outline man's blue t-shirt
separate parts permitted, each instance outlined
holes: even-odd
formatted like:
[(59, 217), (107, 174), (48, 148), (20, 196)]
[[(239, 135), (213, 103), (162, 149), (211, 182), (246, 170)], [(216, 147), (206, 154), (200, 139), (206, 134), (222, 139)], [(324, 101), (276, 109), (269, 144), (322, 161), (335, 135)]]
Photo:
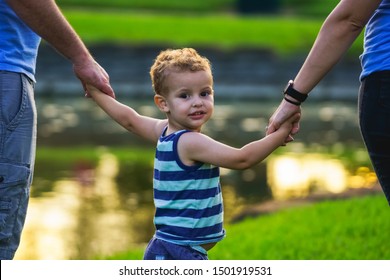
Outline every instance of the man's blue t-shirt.
[(12, 72), (23, 73), (35, 82), (35, 76), (36, 62), (40, 37), (27, 26), (14, 12), (4, 0), (0, 0), (0, 70), (4, 70)]

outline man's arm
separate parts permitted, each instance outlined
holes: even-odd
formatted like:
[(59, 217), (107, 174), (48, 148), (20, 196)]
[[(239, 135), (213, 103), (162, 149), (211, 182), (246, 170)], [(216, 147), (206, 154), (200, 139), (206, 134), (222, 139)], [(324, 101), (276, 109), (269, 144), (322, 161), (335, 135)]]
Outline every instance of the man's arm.
[(26, 24), (60, 53), (72, 62), (74, 71), (76, 75), (80, 80), (86, 91), (86, 84), (90, 84), (98, 88), (105, 93), (114, 97), (114, 93), (109, 82), (109, 77), (105, 70), (95, 61), (80, 38), (63, 15), (54, 0), (5, 0), (15, 12)]

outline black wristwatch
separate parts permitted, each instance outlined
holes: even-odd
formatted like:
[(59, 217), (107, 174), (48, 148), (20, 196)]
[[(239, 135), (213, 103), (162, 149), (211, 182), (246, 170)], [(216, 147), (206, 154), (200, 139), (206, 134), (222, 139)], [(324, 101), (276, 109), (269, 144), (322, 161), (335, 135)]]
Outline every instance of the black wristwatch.
[(290, 80), (287, 84), (286, 88), (284, 89), (283, 94), (286, 95), (290, 96), (299, 101), (300, 102), (295, 102), (289, 99), (284, 98), (286, 99), (285, 100), (291, 103), (299, 106), (300, 104), (301, 103), (305, 101), (308, 96), (309, 95), (301, 93), (293, 88), (294, 82), (293, 80)]

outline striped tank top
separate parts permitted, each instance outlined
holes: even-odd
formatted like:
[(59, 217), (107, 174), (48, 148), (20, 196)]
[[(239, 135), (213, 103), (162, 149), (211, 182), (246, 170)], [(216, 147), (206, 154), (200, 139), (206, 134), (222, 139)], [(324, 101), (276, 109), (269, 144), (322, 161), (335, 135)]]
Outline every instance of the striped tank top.
[(165, 137), (166, 127), (157, 144), (154, 166), (154, 178), (153, 182), (154, 190), (154, 201), (156, 209), (154, 220), (156, 230), (155, 237), (173, 243), (181, 245), (198, 245), (220, 241), (225, 236), (225, 232), (223, 228), (223, 211), (222, 196), (219, 175), (219, 168), (208, 164), (200, 163), (192, 166), (188, 166), (182, 163), (178, 156), (177, 145), (180, 136), (189, 131), (185, 130), (178, 131)]

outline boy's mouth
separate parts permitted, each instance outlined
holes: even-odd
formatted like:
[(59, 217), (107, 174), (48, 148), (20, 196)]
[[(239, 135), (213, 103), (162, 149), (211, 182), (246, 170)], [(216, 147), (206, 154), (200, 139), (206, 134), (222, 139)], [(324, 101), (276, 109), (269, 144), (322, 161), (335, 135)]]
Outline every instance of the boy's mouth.
[(189, 114), (189, 116), (197, 116), (207, 114), (203, 111), (199, 111)]

